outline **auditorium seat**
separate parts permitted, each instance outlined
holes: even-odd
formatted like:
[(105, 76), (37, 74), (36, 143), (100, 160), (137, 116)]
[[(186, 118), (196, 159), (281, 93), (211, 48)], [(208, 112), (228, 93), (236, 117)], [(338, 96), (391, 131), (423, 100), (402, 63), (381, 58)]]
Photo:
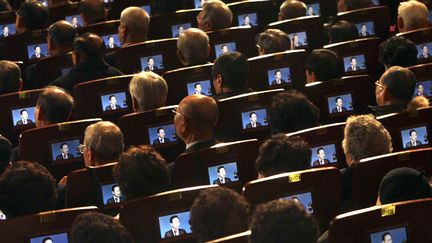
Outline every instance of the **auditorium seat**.
[(271, 22), (276, 21), (277, 17), (273, 10), (273, 1), (269, 0), (250, 0), (248, 1), (239, 1), (232, 3), (228, 4), (228, 8), (229, 7), (233, 14), (233, 19), (232, 26), (244, 26), (244, 16), (248, 16), (251, 22), (250, 23), (252, 27), (260, 28), (261, 29)]
[(249, 229), (248, 231), (224, 237), (207, 242), (210, 243), (249, 243), (249, 239), (251, 232)]
[(315, 11), (318, 7), (320, 11), (317, 11), (321, 17), (324, 21), (325, 22), (329, 22), (332, 16), (335, 16), (337, 13), (337, 8), (336, 8), (338, 0), (303, 0), (303, 1), (308, 7), (312, 6)]
[(61, 20), (65, 20), (66, 15), (67, 16), (73, 16), (80, 15), (79, 10), (79, 3), (77, 2), (73, 2), (65, 1), (65, 2), (51, 6), (49, 9), (50, 13), (48, 23), (49, 21), (49, 25), (56, 22)]
[(326, 167), (280, 174), (252, 181), (246, 184), (243, 190), (243, 194), (249, 203), (255, 206), (267, 202), (278, 199), (290, 199), (297, 198), (304, 207), (306, 211), (313, 214), (320, 224), (320, 229), (323, 231), (328, 228), (330, 222), (339, 212), (342, 200), (341, 191), (341, 176), (338, 168), (332, 167)]
[(177, 138), (173, 122), (174, 114), (172, 110), (178, 106), (168, 106), (144, 112), (137, 112), (125, 115), (119, 119), (119, 126), (123, 133), (124, 137), (125, 146), (137, 146), (143, 144), (153, 144), (153, 140), (157, 138), (157, 129), (162, 126), (165, 130), (166, 137), (172, 141), (171, 143), (153, 145), (158, 152), (169, 162), (175, 160), (179, 154), (185, 150), (185, 146), (182, 140)]
[[(252, 138), (263, 139), (270, 135), (270, 125), (268, 121), (268, 108), (270, 107), (273, 97), (278, 94), (285, 91), (282, 89), (272, 89), (274, 90), (269, 90), (257, 92), (252, 92), (227, 98), (218, 101), (218, 112), (219, 110), (218, 120), (214, 132), (216, 137), (222, 141), (226, 142), (231, 141), (235, 141), (241, 139), (248, 139)], [(252, 126), (251, 121), (254, 113), (256, 117), (256, 127)]]
[[(432, 59), (432, 54), (431, 56), (432, 50), (432, 27), (427, 27), (429, 28), (425, 28), (417, 30), (410, 31), (402, 33), (398, 33), (397, 36), (402, 36), (410, 40), (415, 43), (418, 51), (418, 62), (419, 64), (424, 63), (430, 63)], [(427, 57), (421, 56), (422, 52), (422, 46), (425, 45), (428, 47), (428, 53)]]
[(148, 36), (150, 40), (154, 40), (166, 38), (174, 38), (178, 37), (178, 29), (181, 25), (185, 30), (191, 27), (197, 28), (198, 24), (196, 18), (200, 11), (196, 9), (191, 9), (189, 10), (180, 10), (172, 13), (168, 13), (152, 16), (150, 20), (150, 24), (148, 32)]
[(227, 179), (223, 185), (234, 189), (238, 191), (248, 182), (257, 178), (257, 174), (254, 168), (255, 162), (258, 156), (258, 151), (260, 144), (259, 140), (253, 139), (226, 143), (221, 143), (210, 148), (195, 152), (181, 154), (176, 160), (174, 170), (173, 183), (176, 188), (209, 184), (221, 184), (218, 179), (218, 172), (222, 165), (225, 170)]
[[(88, 33), (94, 33), (99, 35), (104, 41), (105, 46), (106, 44), (105, 52), (109, 52), (117, 50), (120, 47), (121, 43), (119, 42), (118, 35), (118, 29), (120, 22), (119, 20), (109, 20), (111, 21), (106, 21), (89, 25), (78, 28), (77, 30), (79, 34)], [(113, 37), (115, 42), (115, 47), (113, 48), (108, 48), (107, 43), (108, 45), (108, 39), (109, 37)]]
[[(72, 208), (48, 211), (12, 219), (4, 221), (0, 221), (0, 232), (2, 239), (1, 241), (5, 243), (30, 242), (42, 242), (43, 237), (59, 234), (69, 234), (69, 231), (76, 217), (80, 214), (88, 212), (100, 212), (97, 207), (92, 206), (90, 207)], [(67, 235), (64, 235), (63, 241), (58, 242), (67, 242)]]
[[(51, 172), (54, 177), (58, 180), (72, 171), (84, 167), (82, 155), (79, 153), (78, 146), (83, 143), (84, 132), (88, 125), (101, 121), (101, 119), (89, 119), (87, 120), (83, 120), (60, 123), (40, 128), (35, 128), (27, 130), (21, 133), (19, 144), (21, 159), (30, 161), (34, 161), (46, 167)], [(64, 143), (67, 143), (71, 156), (67, 159), (62, 159), (60, 149)]]
[(186, 230), (187, 234), (176, 238), (175, 242), (197, 242), (191, 235), (191, 230), (188, 222), (189, 220), (189, 209), (200, 192), (207, 189), (217, 187), (213, 185), (208, 185), (206, 186), (191, 187), (160, 193), (152, 196), (126, 201), (120, 211), (120, 221), (128, 230), (132, 235), (135, 242), (158, 242), (165, 237), (165, 232), (171, 229), (169, 218), (173, 215), (177, 215), (181, 222), (181, 227)]
[(132, 6), (140, 7), (146, 10), (147, 13), (151, 16), (154, 11), (152, 11), (151, 6), (151, 0), (130, 0), (126, 1), (120, 0), (113, 0), (109, 3), (108, 12), (108, 19), (113, 20), (121, 19), (120, 18), (121, 12), (125, 9)]
[[(431, 102), (432, 98), (432, 63), (429, 63), (425, 64), (421, 64), (407, 68), (411, 71), (416, 75), (417, 83), (417, 85), (422, 84), (424, 88), (424, 96), (428, 98)], [(417, 92), (418, 88), (416, 87), (415, 93), (418, 93)]]
[(3, 55), (4, 59), (14, 61), (23, 61), (27, 65), (35, 62), (36, 60), (31, 58), (34, 51), (34, 48), (37, 44), (41, 46), (42, 52), (47, 57), (47, 30), (35, 30), (37, 31), (28, 32), (20, 34), (13, 35), (3, 39)]
[[(34, 109), (36, 105), (37, 99), (39, 95), (44, 89), (34, 89), (36, 90), (23, 91), (0, 95), (0, 115), (1, 119), (0, 126), (0, 133), (4, 136), (8, 138), (13, 144), (18, 145), (18, 140), (19, 134), (23, 131), (27, 129), (35, 127)], [(18, 125), (17, 122), (21, 120), (20, 113), (23, 109), (26, 109), (29, 116), (28, 118), (33, 122), (31, 124), (30, 122), (26, 125)]]
[[(305, 63), (307, 55), (305, 50), (290, 50), (292, 51), (287, 51), (249, 58), (248, 61), (250, 69), (249, 70), (248, 86), (256, 91), (262, 90), (266, 90), (274, 88), (300, 88), (304, 86), (306, 82), (305, 69)], [(281, 70), (282, 78), (286, 83), (282, 84), (273, 83), (275, 80), (275, 73)]]
[(181, 68), (169, 71), (163, 74), (163, 78), (167, 81), (168, 87), (167, 104), (172, 105), (179, 104), (181, 100), (185, 97), (189, 95), (194, 94), (194, 88), (197, 83), (199, 83), (203, 89), (201, 94), (210, 95), (215, 94), (212, 83), (213, 83), (212, 70), (213, 64), (204, 64), (195, 66)]
[[(294, 49), (305, 49), (309, 51), (316, 49), (322, 48), (324, 43), (323, 40), (324, 31), (323, 20), (320, 16), (306, 16), (304, 17), (295, 18), (271, 23), (267, 26), (267, 29), (279, 29), (285, 32), (289, 35)], [(299, 39), (299, 45), (294, 47), (293, 41), (295, 35), (297, 35)]]
[(401, 202), (362, 209), (337, 216), (332, 222), (329, 232), (329, 243), (350, 242), (354, 243), (373, 242), (384, 242), (381, 237), (387, 232), (391, 234), (393, 242), (432, 242), (432, 235), (430, 232), (430, 226), (432, 199), (424, 199)]
[(53, 81), (65, 73), (67, 73), (73, 66), (72, 57), (72, 53), (66, 53), (68, 54), (57, 55), (52, 57), (42, 58), (36, 63), (36, 67), (34, 75), (34, 84), (25, 84), (26, 87), (35, 88), (42, 88), (48, 85)]
[[(77, 120), (79, 119), (94, 118), (99, 117), (103, 119), (115, 122), (123, 115), (132, 112), (132, 102), (129, 91), (129, 83), (133, 76), (134, 75), (125, 75), (106, 78), (80, 83), (74, 86), (73, 94), (75, 101), (75, 108), (73, 112), (73, 118)], [(116, 97), (116, 109), (112, 109), (110, 105), (110, 101), (113, 95)]]

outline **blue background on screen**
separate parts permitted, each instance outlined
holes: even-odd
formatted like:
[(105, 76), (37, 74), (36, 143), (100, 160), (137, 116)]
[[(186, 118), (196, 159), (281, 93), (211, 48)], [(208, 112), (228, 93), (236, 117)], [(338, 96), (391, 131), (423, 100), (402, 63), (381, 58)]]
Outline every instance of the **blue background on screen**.
[(240, 179), (236, 176), (238, 171), (237, 168), (237, 163), (235, 162), (230, 162), (232, 163), (221, 164), (214, 166), (208, 168), (209, 182), (209, 184), (213, 184), (214, 180), (216, 180), (218, 179), (217, 168), (220, 166), (224, 166), (224, 167), (226, 171), (226, 177), (230, 179), (232, 182), (237, 181)]
[(257, 18), (257, 14), (255, 13), (248, 13), (246, 14), (238, 15), (238, 20), (239, 26), (244, 26), (244, 16), (248, 15), (250, 20), (250, 25), (253, 26), (258, 26)]
[(414, 96), (417, 96), (418, 89), (417, 86), (418, 84), (422, 84), (424, 89), (424, 96), (426, 97), (430, 97), (432, 93), (432, 80), (424, 80), (426, 81), (417, 82), (417, 83), (415, 87)]
[(429, 11), (429, 22), (432, 22), (432, 11)]
[(268, 81), (269, 85), (273, 85), (271, 84), (275, 79), (275, 72), (276, 70), (280, 70), (281, 71), (282, 79), (283, 80), (287, 83), (291, 83), (292, 81), (291, 79), (290, 68), (288, 67), (284, 68), (282, 68), (272, 69), (267, 71), (268, 75)]
[(179, 217), (180, 223), (180, 229), (184, 229), (187, 233), (191, 233), (191, 229), (189, 224), (190, 212), (188, 211), (184, 212), (181, 212), (159, 217), (159, 224), (161, 237), (163, 240), (163, 236), (164, 238), (166, 232), (171, 230), (170, 219), (170, 217), (176, 215)]
[(17, 121), (21, 120), (20, 112), (22, 109), (26, 109), (28, 114), (28, 119), (30, 119), (33, 123), (33, 124), (35, 123), (35, 119), (34, 114), (35, 108), (34, 106), (32, 107), (24, 107), (12, 110), (12, 114), (13, 126), (16, 126)]
[(353, 55), (351, 56), (345, 57), (343, 58), (344, 62), (344, 68), (345, 72), (350, 72), (348, 71), (347, 71), (350, 66), (351, 68), (351, 64), (350, 59), (354, 56), (357, 62), (357, 67), (358, 65), (359, 69), (358, 71), (366, 69), (365, 59), (364, 55)]
[(163, 127), (165, 132), (165, 138), (167, 138), (171, 141), (169, 142), (173, 142), (177, 141), (177, 139), (175, 135), (175, 128), (174, 124), (164, 124), (166, 125), (161, 125), (154, 127), (148, 129), (149, 135), (149, 143), (153, 145), (154, 140), (158, 139), (157, 130), (159, 127)]
[(289, 33), (288, 35), (291, 41), (292, 45), (294, 45), (294, 43), (293, 38), (295, 34), (297, 34), (298, 38), (298, 42), (299, 41), (297, 46), (294, 46), (294, 48), (299, 47), (307, 46), (308, 44), (307, 36), (306, 32), (296, 32), (298, 33)]
[(144, 69), (148, 66), (147, 62), (147, 58), (153, 57), (154, 61), (154, 66), (159, 70), (163, 70), (164, 68), (163, 64), (163, 60), (162, 55), (158, 54), (150, 56), (147, 56), (141, 57), (140, 60), (142, 70), (146, 70)]
[(237, 50), (236, 47), (236, 43), (234, 42), (230, 42), (228, 43), (223, 43), (215, 45), (215, 49), (216, 57), (219, 57), (222, 53), (221, 47), (224, 45), (227, 45), (228, 49), (228, 52), (232, 52)]
[[(307, 4), (307, 7), (308, 11), (306, 12), (306, 16), (319, 16), (321, 15), (320, 8), (320, 7), (319, 3), (314, 3), (312, 4)], [(312, 7), (313, 10), (313, 14), (311, 15), (309, 12), (309, 7)]]
[(65, 67), (67, 68), (62, 68), (61, 71), (62, 75), (64, 75), (68, 73), (69, 73), (69, 71), (73, 68), (71, 67)]
[[(353, 111), (352, 100), (351, 94), (342, 94), (344, 95), (340, 95), (329, 97), (328, 96), (328, 100), (329, 114), (332, 114), (332, 111), (336, 106), (336, 104), (335, 100), (337, 97), (341, 97), (343, 101), (343, 103), (342, 107), (344, 107), (348, 110), (346, 111)], [(337, 114), (338, 113), (333, 113), (333, 114)]]
[(306, 192), (306, 193), (290, 195), (290, 196), (283, 197), (282, 199), (287, 200), (294, 198), (292, 197), (297, 197), (300, 202), (304, 207), (307, 211), (309, 213), (313, 213), (312, 195), (311, 192)]
[(382, 243), (382, 234), (386, 232), (389, 232), (392, 236), (392, 242), (397, 243), (402, 243), (403, 240), (407, 240), (407, 236), (405, 227), (403, 227), (401, 228), (391, 229), (378, 232), (379, 233), (373, 233), (370, 235), (371, 243)]
[[(3, 29), (6, 25), (7, 26), (9, 30), (8, 35), (8, 36), (13, 35), (15, 34), (16, 30), (15, 23), (11, 23), (9, 24), (5, 24), (1, 25), (2, 29), (2, 33), (3, 33)], [(3, 34), (2, 35), (3, 37)]]
[(191, 23), (183, 23), (181, 24), (172, 25), (171, 27), (172, 35), (174, 37), (178, 37), (179, 35), (179, 29), (178, 31), (179, 26), (183, 26), (184, 31), (190, 28), (191, 28)]
[(242, 119), (242, 124), (244, 129), (246, 129), (246, 125), (250, 123), (250, 119), (249, 115), (251, 112), (255, 112), (257, 115), (257, 122), (261, 123), (261, 126), (266, 126), (268, 125), (267, 120), (267, 113), (266, 109), (260, 109), (256, 110), (253, 110), (241, 113)]
[[(194, 0), (195, 4), (195, 8), (201, 8), (202, 6), (201, 5), (201, 1), (203, 0)], [(203, 1), (205, 2), (209, 1), (207, 0)]]
[(192, 95), (195, 94), (195, 87), (194, 87), (196, 83), (200, 83), (202, 88), (201, 94), (209, 96), (212, 95), (211, 89), (211, 85), (210, 80), (203, 80), (201, 81), (194, 82), (192, 83), (188, 83), (187, 85), (188, 95)]
[(139, 7), (142, 9), (144, 9), (151, 17), (152, 14), (150, 5), (144, 5)]
[(428, 54), (432, 55), (432, 42), (427, 42), (429, 43), (424, 43), (416, 45), (416, 46), (418, 53), (418, 58), (421, 59), (425, 58), (424, 56), (423, 58), (422, 51), (422, 46), (426, 45), (428, 49)]
[(113, 93), (101, 96), (102, 110), (105, 111), (106, 111), (107, 106), (111, 105), (110, 104), (109, 102), (110, 102), (109, 98), (111, 95), (115, 95), (116, 97), (117, 102), (116, 104), (120, 106), (122, 109), (127, 108), (127, 102), (126, 93), (124, 92), (119, 92), (117, 93)]
[[(118, 185), (118, 183), (112, 183), (108, 184), (105, 184), (101, 186), (102, 192), (103, 205), (107, 205), (107, 200), (111, 198), (113, 196), (112, 191), (112, 186), (114, 185)], [(123, 194), (120, 195), (123, 196)]]
[(121, 47), (121, 43), (120, 43), (118, 34), (112, 34), (108, 35), (102, 36), (103, 39), (106, 47), (107, 49), (111, 49), (108, 46), (108, 39), (111, 35), (114, 39), (114, 45), (118, 46), (117, 47), (117, 48)]
[(27, 48), (28, 58), (31, 59), (31, 57), (34, 53), (34, 47), (36, 46), (40, 46), (41, 50), (41, 54), (45, 55), (43, 56), (45, 57), (49, 56), (48, 50), (48, 46), (47, 43), (39, 43), (41, 44), (36, 44), (28, 45)]
[(82, 156), (81, 155), (78, 151), (77, 153), (77, 148), (80, 144), (79, 140), (78, 139), (74, 139), (74, 140), (63, 141), (51, 144), (52, 158), (53, 162), (54, 161), (56, 160), (56, 156), (61, 155), (60, 146), (62, 143), (66, 143), (68, 144), (69, 152), (74, 158), (78, 158)]
[(378, 0), (372, 0), (373, 5), (380, 5), (380, 1)]
[(402, 141), (404, 149), (405, 148), (407, 148), (406, 145), (410, 140), (409, 130), (415, 130), (417, 134), (417, 138), (416, 140), (421, 142), (423, 144), (421, 145), (429, 144), (428, 140), (425, 141), (425, 135), (427, 139), (427, 131), (426, 126), (420, 126), (418, 127), (408, 128), (401, 131)]
[(361, 36), (360, 31), (361, 33), (361, 25), (364, 24), (366, 25), (366, 31), (368, 34), (367, 36), (371, 35), (375, 35), (375, 31), (373, 22), (371, 21), (367, 21), (369, 22), (361, 22), (356, 24), (357, 29), (359, 34), (359, 36)]
[[(333, 163), (337, 162), (335, 145), (333, 144), (329, 144), (327, 145), (322, 145), (317, 147), (313, 147), (312, 149), (311, 166), (313, 166), (313, 162), (317, 160), (318, 160), (317, 154), (317, 150), (322, 147), (324, 149), (325, 155), (325, 159), (327, 159), (331, 162), (329, 163)], [(333, 159), (333, 154), (335, 155), (334, 157)]]
[(46, 238), (46, 237), (50, 237), (53, 241), (55, 243), (68, 243), (68, 238), (67, 233), (57, 233), (59, 234), (47, 235), (39, 237), (35, 237), (30, 239), (30, 243), (42, 243), (42, 240)]
[(70, 15), (72, 16), (67, 16), (66, 15), (65, 20), (68, 22), (72, 24), (72, 18), (75, 17), (77, 18), (77, 24), (78, 26), (76, 27), (80, 27), (84, 26), (84, 23), (81, 16), (79, 15)]

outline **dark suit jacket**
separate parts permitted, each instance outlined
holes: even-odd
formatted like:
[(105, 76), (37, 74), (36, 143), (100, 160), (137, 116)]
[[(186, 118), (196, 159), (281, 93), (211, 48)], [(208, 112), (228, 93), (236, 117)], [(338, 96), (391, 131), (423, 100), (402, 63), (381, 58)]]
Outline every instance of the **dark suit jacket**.
[[(157, 71), (160, 69), (156, 66), (153, 66), (153, 70), (151, 71)], [(146, 71), (150, 71), (150, 69), (147, 65), (144, 70)]]
[[(160, 144), (159, 139), (158, 137), (157, 139), (153, 140), (153, 144), (152, 142), (153, 145), (158, 144)], [(164, 143), (168, 143), (171, 142), (168, 138), (164, 138)]]
[[(313, 163), (313, 166), (319, 166), (320, 165), (319, 160), (315, 160)], [(327, 159), (324, 159), (324, 164), (328, 164), (331, 162)]]
[(217, 100), (219, 100), (235, 96), (248, 93), (251, 92), (253, 92), (253, 90), (249, 88), (244, 88), (246, 89), (243, 89), (226, 93), (220, 94), (221, 95), (216, 95), (214, 98)]
[[(272, 85), (276, 85), (277, 83), (276, 79), (272, 81), (271, 84)], [(280, 80), (281, 82), (281, 84), (286, 83), (286, 81), (282, 79)]]
[(359, 36), (369, 36), (370, 34), (370, 33), (366, 31), (365, 34), (362, 34), (361, 30), (359, 33)]
[(89, 81), (109, 77), (123, 75), (121, 71), (108, 65), (102, 58), (93, 58), (93, 59), (81, 61), (74, 66), (67, 74), (61, 76), (50, 84), (56, 86), (63, 88), (69, 92), (72, 93), (74, 85), (87, 81)]
[[(409, 148), (413, 147), (411, 141), (410, 141), (408, 142), (407, 142), (405, 147), (408, 148)], [(421, 146), (422, 144), (420, 141), (416, 140), (416, 146)]]
[(418, 57), (418, 59), (427, 58), (431, 58), (432, 56), (431, 54), (427, 53), (426, 57), (421, 53)]
[[(56, 160), (63, 160), (63, 158), (61, 154), (57, 156), (56, 155)], [(75, 157), (71, 154), (69, 153), (66, 155), (68, 155), (68, 159), (73, 158)]]
[[(174, 237), (174, 234), (172, 230), (170, 230), (166, 232), (164, 236), (164, 240), (166, 238), (170, 238)], [(186, 230), (182, 229), (179, 229), (179, 235), (183, 235), (187, 233)]]
[[(115, 197), (112, 197), (108, 199), (106, 203), (107, 204), (114, 204), (115, 203), (114, 198)], [(125, 199), (123, 196), (120, 196), (120, 202), (123, 202)]]
[[(336, 107), (334, 108), (333, 108), (331, 113), (338, 113), (338, 111)], [(346, 112), (347, 110), (345, 107), (341, 107), (342, 111), (342, 112)]]
[[(350, 65), (350, 67), (348, 67), (347, 72), (353, 71), (353, 69)], [(359, 66), (355, 66), (355, 68), (356, 70), (354, 71), (359, 71), (360, 69), (360, 67)]]
[(392, 113), (398, 113), (403, 111), (406, 109), (405, 105), (388, 105), (386, 106), (369, 106), (370, 111), (371, 111), (374, 116), (380, 116)]
[[(16, 122), (16, 125), (19, 126), (24, 125), (22, 120), (20, 120)], [(25, 125), (32, 124), (33, 124), (33, 121), (29, 119), (27, 119), (27, 124)]]
[[(37, 58), (35, 54), (32, 54), (31, 59), (36, 59)], [(42, 58), (46, 56), (42, 53), (40, 53), (40, 58)]]
[[(221, 185), (219, 184), (221, 184), (219, 178), (215, 180), (214, 179), (213, 184)], [(230, 178), (226, 177), (225, 178), (225, 184), (228, 183), (232, 182)]]
[[(109, 106), (106, 106), (105, 111), (109, 111), (112, 110), (111, 107), (111, 105), (107, 105)], [(116, 110), (121, 109), (120, 105), (115, 104), (117, 105), (115, 105), (116, 109)]]
[[(252, 128), (252, 124), (250, 123), (249, 122), (246, 126), (246, 129), (248, 129)], [(256, 122), (256, 127), (261, 127), (262, 126), (260, 122)]]
[(114, 43), (113, 48), (110, 48), (109, 45), (106, 45), (106, 48), (109, 49), (119, 48), (117, 47), (119, 46), (115, 44)]

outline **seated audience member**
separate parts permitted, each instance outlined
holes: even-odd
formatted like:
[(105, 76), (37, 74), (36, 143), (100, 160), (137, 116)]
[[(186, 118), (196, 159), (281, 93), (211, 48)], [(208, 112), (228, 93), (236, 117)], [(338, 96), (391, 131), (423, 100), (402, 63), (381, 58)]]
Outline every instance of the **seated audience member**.
[(190, 225), (193, 233), (198, 240), (198, 242), (205, 242), (226, 236), (245, 231), (248, 229), (248, 225), (250, 209), (249, 205), (245, 199), (238, 193), (230, 189), (223, 187), (218, 187), (202, 191), (198, 197), (195, 200), (190, 210)]
[(120, 21), (118, 31), (120, 41), (123, 47), (133, 44), (143, 42), (147, 39), (147, 33), (150, 21), (150, 18), (147, 12), (141, 8), (137, 7), (128, 7), (121, 12)]
[(233, 14), (227, 5), (223, 2), (219, 0), (209, 0), (204, 4), (202, 9), (197, 17), (198, 28), (205, 32), (218, 30), (230, 27), (233, 19)]
[(16, 218), (14, 217), (22, 216), (55, 209), (57, 198), (57, 189), (55, 180), (46, 168), (41, 165), (40, 164), (26, 161), (14, 162), (13, 166), (9, 166), (0, 177), (0, 210), (5, 214), (7, 219)]
[(87, 243), (91, 242), (98, 243), (134, 243), (133, 239), (131, 235), (127, 230), (119, 221), (108, 215), (96, 212), (87, 212), (77, 216), (71, 228), (70, 235), (70, 241), (74, 243)]
[(406, 110), (409, 111), (414, 111), (421, 108), (425, 108), (430, 106), (430, 103), (428, 99), (423, 96), (415, 96), (408, 104)]
[(376, 87), (375, 92), (377, 106), (371, 106), (370, 108), (374, 114), (374, 115), (378, 116), (387, 114), (395, 112), (400, 112), (404, 110), (411, 100), (415, 89), (416, 82), (416, 78), (414, 74), (408, 69), (402, 67), (394, 66), (386, 71), (376, 83)]
[(80, 14), (85, 26), (97, 23), (106, 21), (106, 12), (103, 0), (82, 0), (79, 5), (79, 10)]
[(393, 203), (404, 201), (419, 199), (428, 198), (432, 197), (431, 188), (427, 179), (424, 174), (419, 171), (412, 168), (403, 167), (401, 168), (394, 169), (386, 174), (383, 178), (380, 184), (377, 202), (377, 205)]
[(337, 6), (338, 12), (342, 12), (356, 10), (364, 8), (367, 8), (372, 6), (372, 1), (370, 0), (339, 0), (337, 4)]
[(8, 0), (1, 0), (0, 3), (0, 12), (7, 11), (13, 10), (12, 9), (12, 8)]
[(281, 4), (280, 9), (278, 16), (278, 20), (280, 21), (290, 19), (306, 16), (307, 8), (306, 4), (304, 2), (295, 0), (286, 0)]
[(419, 29), (429, 27), (429, 19), (428, 21), (429, 10), (425, 4), (415, 0), (408, 0), (410, 1), (401, 2), (398, 8), (397, 26), (400, 33)]
[(417, 64), (417, 56), (418, 52), (415, 44), (411, 41), (402, 36), (393, 36), (380, 44), (379, 51), (379, 60), (382, 65), (387, 69), (392, 66), (398, 66), (407, 67), (412, 66)]
[(359, 32), (357, 28), (353, 23), (344, 20), (340, 20), (330, 26), (329, 31), (329, 44), (353, 40), (357, 39), (359, 36)]
[(286, 33), (281, 30), (277, 29), (268, 29), (256, 36), (257, 42), (256, 40), (259, 55), (263, 55), (273, 53), (286, 51), (291, 49), (291, 41), (289, 37)]
[(1, 135), (0, 136), (0, 176), (10, 164), (12, 151), (12, 143), (6, 138)]
[(0, 61), (0, 95), (19, 91), (22, 84), (21, 73), (20, 67), (15, 63), (10, 61), (5, 60), (1, 60), (3, 61)]
[(292, 90), (277, 95), (273, 98), (271, 106), (269, 110), (269, 123), (271, 124), (272, 134), (281, 133), (285, 133), (294, 132), (319, 125), (318, 121), (319, 119), (319, 110), (312, 102), (308, 100), (306, 96), (299, 92)]
[(308, 213), (301, 204), (293, 200), (285, 200), (279, 199), (258, 206), (252, 216), (250, 227), (251, 232), (250, 239), (250, 243), (281, 242), (290, 242), (313, 243), (317, 242), (319, 231), (318, 225), (313, 215)]
[(306, 75), (307, 83), (310, 83), (318, 81), (325, 81), (335, 79), (342, 77), (343, 72), (343, 68), (336, 53), (332, 51), (324, 49), (314, 49), (306, 61)]
[(249, 67), (247, 59), (244, 55), (239, 52), (229, 52), (222, 55), (215, 60), (212, 70), (213, 84), (216, 94), (215, 98), (218, 100), (250, 92), (251, 90), (246, 87), (248, 77)]
[(153, 147), (146, 145), (142, 145), (137, 147), (131, 147), (120, 156), (118, 164), (113, 168), (113, 174), (120, 186), (122, 193), (128, 200), (152, 195), (161, 192), (165, 191), (169, 188), (170, 182), (170, 174), (165, 160)]
[(50, 84), (61, 87), (72, 93), (74, 85), (87, 81), (115, 76), (124, 75), (121, 71), (108, 65), (103, 58), (105, 47), (103, 39), (95, 34), (89, 33), (85, 33), (75, 38), (73, 45), (72, 57), (74, 66), (67, 74), (61, 76)]
[(184, 66), (190, 66), (203, 64), (208, 63), (208, 59), (210, 51), (209, 38), (206, 33), (199, 29), (193, 28), (189, 28), (181, 33), (178, 38), (177, 43), (177, 54), (179, 59)]
[(133, 108), (134, 112), (141, 112), (150, 110), (165, 106), (168, 92), (168, 87), (166, 81), (162, 77), (155, 73), (151, 72), (141, 72), (133, 77), (129, 84), (129, 88), (132, 100)]
[(311, 153), (311, 149), (308, 143), (298, 136), (289, 137), (284, 134), (277, 134), (266, 140), (261, 146), (259, 150), (259, 156), (256, 161), (255, 168), (258, 173), (258, 178), (262, 178), (282, 173), (308, 169), (310, 167)]
[(48, 8), (41, 3), (36, 0), (27, 0), (23, 2), (20, 8), (16, 13), (16, 33), (19, 34), (31, 31), (40, 29), (44, 29), (49, 17), (49, 12)]

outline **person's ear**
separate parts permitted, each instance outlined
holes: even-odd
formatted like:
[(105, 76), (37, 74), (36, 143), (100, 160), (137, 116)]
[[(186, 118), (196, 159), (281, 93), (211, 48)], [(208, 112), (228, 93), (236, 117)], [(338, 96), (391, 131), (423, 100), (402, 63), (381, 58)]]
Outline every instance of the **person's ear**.
[(73, 65), (76, 65), (80, 60), (80, 54), (77, 52), (73, 51), (72, 54), (72, 59)]
[(307, 70), (306, 71), (306, 77), (307, 83), (312, 83), (317, 81), (316, 78), (316, 76), (314, 72)]
[(181, 52), (181, 51), (177, 49), (177, 52), (176, 50), (178, 58), (183, 65), (186, 65), (186, 62), (184, 56)]
[(223, 82), (221, 74), (217, 74), (215, 81), (216, 85), (218, 88), (222, 88), (223, 86)]
[(403, 20), (399, 15), (397, 18), (397, 23), (398, 31), (401, 32), (404, 28), (404, 24)]
[(380, 197), (378, 196), (377, 195), (376, 206), (378, 206), (382, 205), (381, 200), (380, 202)]
[(205, 21), (203, 24), (204, 28), (205, 26), (205, 31), (209, 31), (213, 30), (212, 27), (212, 23), (209, 21)]
[(138, 103), (136, 99), (134, 99), (136, 98), (132, 96), (132, 107), (134, 112), (137, 112), (139, 109)]
[(39, 121), (45, 121), (46, 119), (46, 117), (44, 111), (39, 107), (41, 106), (37, 106), (36, 109), (38, 109), (38, 113), (37, 111), (35, 119)]
[(21, 77), (18, 82), (18, 91), (22, 91), (23, 89), (23, 80)]
[(89, 24), (89, 19), (86, 17), (88, 16), (86, 16), (81, 13), (80, 15), (84, 23), (84, 25), (89, 25), (90, 23)]
[(25, 31), (22, 19), (18, 14), (16, 17), (15, 24), (16, 28), (16, 32), (18, 33), (23, 33)]
[(209, 56), (210, 56), (211, 51), (211, 47), (209, 44), (207, 47), (207, 61)]

